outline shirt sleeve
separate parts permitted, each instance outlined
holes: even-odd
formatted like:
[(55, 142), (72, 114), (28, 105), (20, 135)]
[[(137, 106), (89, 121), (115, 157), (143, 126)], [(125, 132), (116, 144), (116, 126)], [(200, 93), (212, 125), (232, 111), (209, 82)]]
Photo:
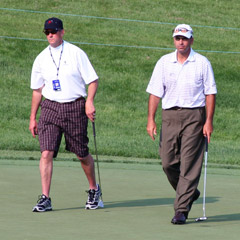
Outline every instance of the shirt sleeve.
[(37, 57), (34, 62), (33, 65), (31, 75), (31, 86), (30, 84), (31, 89), (37, 89), (41, 88), (44, 84), (44, 81), (41, 74), (41, 71), (39, 63), (39, 57)]
[(204, 93), (205, 95), (216, 94), (217, 92), (216, 84), (215, 82), (214, 73), (210, 62), (206, 59), (206, 63), (204, 64), (206, 64), (205, 69), (206, 69), (204, 75)]
[(164, 83), (163, 67), (163, 63), (162, 59), (160, 59), (155, 66), (155, 67), (152, 74), (151, 78), (147, 87), (146, 92), (148, 92), (148, 93), (156, 96), (162, 98), (164, 94), (164, 86), (163, 81)]
[(85, 84), (89, 84), (94, 81), (98, 79), (98, 76), (95, 71), (87, 55), (84, 51), (81, 51), (79, 57), (80, 57), (79, 62), (81, 74), (83, 81), (84, 79)]

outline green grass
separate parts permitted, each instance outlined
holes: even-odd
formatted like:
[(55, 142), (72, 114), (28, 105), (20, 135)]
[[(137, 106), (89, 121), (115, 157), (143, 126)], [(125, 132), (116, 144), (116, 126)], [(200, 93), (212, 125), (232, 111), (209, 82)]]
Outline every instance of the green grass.
[[(239, 204), (239, 183), (240, 170), (230, 169), (209, 168), (207, 179), (206, 206), (207, 221), (195, 223), (195, 218), (202, 217), (202, 196), (194, 203), (185, 226), (175, 226), (170, 223), (173, 214), (173, 205), (175, 194), (159, 166), (146, 164), (100, 163), (103, 194), (105, 208), (92, 211), (85, 211), (84, 206), (86, 199), (87, 182), (79, 162), (59, 161), (55, 162), (51, 194), (53, 211), (45, 213), (32, 213), (31, 210), (36, 201), (41, 188), (39, 178), (38, 161), (12, 160), (0, 158), (0, 188), (3, 193), (0, 199), (1, 210), (0, 221), (1, 239), (6, 240), (16, 239), (20, 240), (45, 239), (53, 240), (58, 239), (63, 240), (67, 239), (112, 240), (130, 240), (137, 239), (141, 240), (172, 239), (180, 238), (188, 240), (193, 239), (201, 239), (222, 240), (227, 238), (233, 240), (239, 239), (239, 223), (240, 219)], [(200, 180), (199, 190), (203, 190), (203, 179)]]
[[(158, 139), (153, 143), (146, 133), (148, 95), (145, 91), (156, 62), (163, 55), (172, 51), (173, 47), (171, 36), (171, 31), (176, 24), (184, 22), (193, 25), (195, 39), (193, 47), (196, 50), (204, 50), (203, 54), (211, 61), (215, 74), (218, 90), (216, 110), (214, 122), (214, 131), (210, 146), (209, 161), (213, 163), (228, 164), (240, 164), (239, 156), (240, 152), (240, 134), (238, 130), (240, 113), (239, 100), (240, 89), (238, 76), (239, 62), (238, 38), (240, 27), (238, 19), (239, 0), (226, 1), (191, 0), (180, 1), (160, 1), (140, 0), (118, 1), (114, 0), (68, 1), (57, 0), (53, 1), (19, 1), (10, 0), (0, 3), (0, 19), (3, 23), (0, 30), (0, 36), (14, 37), (13, 39), (0, 37), (0, 85), (0, 134), (1, 138), (0, 145), (0, 150), (38, 151), (39, 147), (37, 140), (32, 138), (28, 128), (31, 99), (30, 78), (32, 64), (37, 54), (47, 46), (42, 30), (44, 21), (49, 17), (53, 16), (60, 17), (63, 21), (66, 32), (65, 39), (75, 43), (87, 53), (100, 78), (100, 83), (95, 103), (97, 111), (97, 117), (96, 124), (98, 151), (100, 155), (158, 159)], [(91, 124), (89, 130), (91, 152), (94, 152)], [(158, 131), (161, 123), (160, 108), (157, 115)], [(153, 48), (120, 47), (124, 45), (129, 46), (144, 46)], [(29, 10), (33, 12), (8, 10), (2, 8)], [(112, 20), (106, 18), (139, 20), (135, 21)], [(64, 143), (60, 150), (64, 153)], [(234, 54), (225, 52), (238, 52)], [(169, 23), (162, 24), (156, 22)]]

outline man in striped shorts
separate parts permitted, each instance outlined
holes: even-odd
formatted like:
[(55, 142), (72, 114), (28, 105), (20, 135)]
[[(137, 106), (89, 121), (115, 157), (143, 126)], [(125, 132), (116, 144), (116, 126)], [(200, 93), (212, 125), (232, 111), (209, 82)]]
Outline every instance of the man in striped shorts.
[(162, 100), (162, 125), (160, 137), (160, 145), (159, 150), (163, 168), (170, 183), (176, 192), (176, 196), (174, 204), (175, 214), (171, 221), (174, 224), (184, 224), (194, 201), (198, 199), (201, 192), (197, 189), (200, 177), (203, 159), (205, 136), (210, 142), (210, 137), (213, 130), (213, 118), (215, 106), (215, 95), (217, 91), (213, 71), (210, 63), (207, 58), (193, 51), (191, 47), (193, 43), (193, 30), (189, 25), (183, 24), (179, 24), (173, 31), (173, 38), (176, 51), (160, 58), (155, 67), (146, 91), (149, 93), (148, 114), (147, 132), (154, 141), (157, 132), (156, 128), (155, 115), (161, 98)]
[[(29, 129), (34, 137), (38, 134), (40, 143), (41, 157), (39, 166), (41, 178), (42, 193), (39, 197), (37, 204), (33, 208), (33, 212), (42, 212), (52, 210), (51, 199), (49, 196), (53, 167), (53, 159), (57, 156), (63, 133), (65, 137), (66, 149), (76, 154), (80, 162), (89, 183), (88, 199), (85, 206), (86, 209), (94, 209), (98, 208), (99, 199), (101, 195), (101, 190), (95, 179), (94, 161), (92, 157), (89, 153), (87, 131), (88, 119), (94, 122), (95, 114), (94, 99), (98, 85), (98, 77), (87, 56), (80, 48), (63, 40), (64, 33), (63, 24), (61, 20), (57, 18), (50, 18), (45, 21), (44, 28), (44, 32), (47, 38), (49, 45), (38, 55), (33, 64), (31, 78), (31, 87), (33, 90), (31, 111)], [(39, 122), (36, 121), (37, 111), (41, 105), (41, 112)], [(85, 86), (88, 85), (88, 93), (87, 95)]]

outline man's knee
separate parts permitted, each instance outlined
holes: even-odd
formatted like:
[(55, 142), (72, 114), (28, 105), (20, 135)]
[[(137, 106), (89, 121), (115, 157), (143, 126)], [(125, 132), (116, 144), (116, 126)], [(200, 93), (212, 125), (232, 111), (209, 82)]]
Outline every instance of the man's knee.
[(78, 159), (82, 162), (86, 162), (92, 159), (91, 155), (90, 154), (86, 155), (88, 156), (82, 157), (77, 156)]
[(172, 169), (172, 165), (168, 162), (164, 161), (162, 161), (162, 167), (165, 172), (167, 172)]
[(170, 174), (174, 172), (174, 173), (176, 172), (180, 172), (180, 163), (178, 162), (172, 162), (166, 161), (162, 161), (162, 167), (164, 171), (166, 174)]
[(43, 151), (41, 154), (41, 160), (50, 161), (53, 159), (54, 151), (50, 151), (46, 150), (47, 151)]

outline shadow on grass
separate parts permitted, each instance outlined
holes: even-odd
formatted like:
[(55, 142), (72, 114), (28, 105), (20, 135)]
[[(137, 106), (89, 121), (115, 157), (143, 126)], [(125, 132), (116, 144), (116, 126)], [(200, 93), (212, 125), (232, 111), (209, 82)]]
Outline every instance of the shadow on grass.
[(106, 202), (105, 204), (105, 208), (111, 208), (128, 207), (133, 207), (150, 206), (167, 205), (172, 205), (174, 201), (174, 198), (155, 198), (153, 199), (140, 199), (134, 200), (122, 201)]
[(233, 213), (235, 214), (223, 215), (209, 216), (207, 220), (209, 222), (217, 222), (232, 221), (240, 221), (240, 213)]
[[(206, 204), (209, 203), (211, 203), (218, 202), (220, 197), (215, 197), (211, 196), (213, 197), (206, 197), (206, 201), (205, 199)], [(203, 198), (201, 197), (196, 201), (195, 200), (194, 204), (202, 204), (203, 202)]]
[[(139, 207), (156, 206), (167, 205), (171, 205), (173, 206), (175, 198), (153, 198), (151, 199), (139, 199), (135, 200), (119, 201), (104, 202), (104, 209), (117, 208), (122, 208)], [(213, 203), (218, 201), (218, 197), (210, 197), (206, 198), (206, 203)], [(71, 208), (59, 209), (54, 209), (54, 211), (74, 210), (77, 209), (84, 209), (84, 207), (75, 207)], [(202, 204), (202, 199), (200, 198), (197, 202), (193, 203), (196, 204)]]
[(188, 221), (187, 224), (200, 223), (206, 223), (223, 222), (240, 221), (240, 213), (235, 213), (233, 214), (221, 215), (211, 216), (207, 216), (207, 219), (203, 221), (196, 222), (194, 218), (189, 218), (189, 220), (191, 219), (192, 221)]
[(57, 209), (53, 208), (53, 212), (64, 211), (78, 210), (85, 209), (85, 207), (73, 207), (69, 208), (63, 208), (59, 209), (61, 208), (58, 209), (56, 208)]
[[(153, 206), (168, 205), (172, 205), (174, 201), (174, 198), (157, 198), (153, 199), (139, 199), (135, 200), (119, 201), (105, 202), (104, 200), (104, 209), (117, 208), (118, 208), (125, 207), (123, 208), (130, 207), (140, 207)], [(80, 209), (84, 209), (84, 207), (74, 207), (72, 208), (58, 209), (54, 209), (54, 211), (60, 211), (71, 210)]]
[[(152, 206), (169, 205), (173, 205), (175, 199), (173, 198), (156, 198), (152, 199), (141, 199), (124, 201), (106, 202), (105, 204), (105, 208), (110, 208), (127, 207), (137, 207)], [(218, 201), (218, 197), (209, 197), (206, 199), (206, 203), (213, 203)], [(202, 199), (200, 199), (194, 204), (200, 204), (202, 203)]]

